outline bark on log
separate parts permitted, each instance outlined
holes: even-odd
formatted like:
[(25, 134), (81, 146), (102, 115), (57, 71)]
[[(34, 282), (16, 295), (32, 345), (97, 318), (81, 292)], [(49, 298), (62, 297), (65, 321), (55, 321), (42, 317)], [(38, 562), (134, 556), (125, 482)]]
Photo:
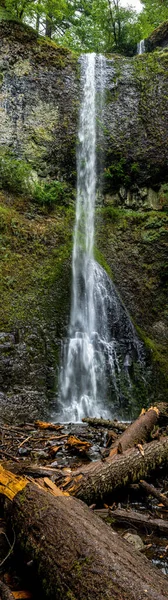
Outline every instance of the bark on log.
[(0, 600), (14, 600), (14, 596), (10, 590), (9, 590), (8, 586), (1, 581), (0, 582)]
[(115, 522), (122, 527), (126, 527), (128, 525), (132, 525), (140, 530), (154, 532), (159, 535), (168, 536), (168, 521), (161, 519), (156, 519), (152, 518), (148, 515), (143, 514), (129, 509), (118, 509), (112, 510), (108, 509), (98, 509), (94, 511), (94, 515), (95, 514), (103, 519), (111, 518), (111, 523)]
[(156, 498), (168, 509), (168, 498), (158, 490), (151, 484), (149, 484), (145, 481), (141, 480), (140, 483), (141, 487), (146, 491), (148, 495), (151, 495)]
[(114, 455), (116, 452), (121, 453), (137, 444), (143, 443), (149, 440), (152, 431), (154, 427), (166, 414), (166, 410), (167, 408), (167, 417), (168, 415), (168, 406), (166, 403), (166, 409), (164, 404), (160, 402), (157, 406), (149, 408), (146, 412), (142, 412), (142, 413), (126, 430), (111, 446), (110, 456)]
[(111, 495), (113, 491), (128, 484), (140, 481), (144, 477), (145, 477), (161, 465), (167, 464), (168, 460), (168, 437), (164, 437), (159, 441), (154, 441), (143, 446), (143, 453), (140, 452), (138, 448), (129, 449), (123, 454), (109, 457), (102, 462), (101, 460), (90, 464), (72, 473), (71, 481), (64, 479), (63, 488), (71, 494), (83, 500), (89, 505), (101, 500)]
[(88, 425), (95, 427), (103, 427), (111, 429), (116, 429), (120, 431), (124, 431), (127, 429), (128, 425), (129, 424), (124, 423), (114, 420), (107, 420), (99, 418), (93, 418), (87, 417), (82, 419), (83, 422), (88, 423)]
[(166, 600), (168, 596), (168, 579), (126, 541), (119, 536), (80, 501), (72, 497), (65, 497), (62, 493), (61, 497), (54, 497), (38, 488), (37, 485), (28, 482), (24, 489), (15, 495), (11, 504), (11, 519), (18, 543), (26, 561), (33, 560), (34, 569), (40, 582), (46, 599), (53, 600)]

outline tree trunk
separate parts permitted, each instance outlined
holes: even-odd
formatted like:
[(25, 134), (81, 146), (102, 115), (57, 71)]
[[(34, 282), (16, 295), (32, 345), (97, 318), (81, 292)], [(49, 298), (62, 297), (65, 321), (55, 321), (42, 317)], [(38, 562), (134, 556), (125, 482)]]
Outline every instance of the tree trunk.
[(46, 16), (46, 24), (45, 31), (45, 35), (51, 39), (52, 35), (53, 27), (52, 19), (52, 15), (50, 13), (50, 16), (49, 14), (47, 18)]
[(156, 498), (168, 509), (168, 498), (158, 490), (152, 485), (148, 483), (147, 482), (142, 480), (140, 483), (141, 487), (146, 491), (148, 495), (151, 495)]
[(115, 522), (122, 527), (124, 527), (132, 525), (138, 529), (145, 531), (145, 532), (150, 531), (154, 532), (159, 535), (168, 536), (168, 522), (162, 519), (158, 519), (152, 518), (148, 515), (144, 514), (128, 509), (118, 509), (112, 510), (108, 509), (99, 509), (94, 511), (94, 515), (95, 514), (103, 519), (111, 518), (111, 522)]
[(168, 460), (168, 437), (164, 437), (159, 442), (155, 441), (144, 445), (141, 451), (137, 448), (129, 449), (123, 454), (109, 457), (103, 461), (97, 461), (78, 470), (72, 473), (71, 481), (65, 479), (63, 486), (69, 493), (83, 500), (89, 505), (98, 501), (101, 501), (115, 490), (123, 486), (139, 481), (161, 465), (167, 464)]
[(128, 427), (128, 425), (124, 423), (120, 422), (116, 420), (107, 420), (99, 418), (93, 418), (87, 417), (82, 419), (83, 422), (88, 423), (88, 425), (95, 427), (104, 427), (108, 429), (116, 429), (120, 431), (125, 431)]
[[(111, 456), (117, 452), (121, 453), (137, 444), (143, 443), (149, 440), (150, 435), (155, 425), (162, 419), (164, 414), (164, 418), (168, 417), (168, 405), (161, 403), (156, 407), (150, 407), (147, 411), (142, 413), (122, 434), (112, 445), (110, 455)], [(165, 406), (167, 411), (165, 414)]]
[(41, 489), (37, 485), (28, 482), (24, 489), (16, 494), (10, 504), (11, 521), (13, 526), (18, 544), (26, 561), (33, 560), (34, 569), (45, 597), (52, 600), (166, 600), (168, 596), (168, 579), (128, 543), (117, 534), (88, 508), (80, 501), (69, 496), (54, 497)]

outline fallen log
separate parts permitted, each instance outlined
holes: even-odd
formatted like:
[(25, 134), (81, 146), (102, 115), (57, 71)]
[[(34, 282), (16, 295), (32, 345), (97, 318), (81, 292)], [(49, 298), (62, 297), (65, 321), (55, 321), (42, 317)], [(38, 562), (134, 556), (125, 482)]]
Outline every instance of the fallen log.
[(146, 411), (142, 411), (141, 415), (126, 429), (116, 441), (114, 441), (111, 447), (110, 456), (114, 455), (116, 452), (121, 453), (135, 445), (144, 443), (150, 439), (150, 435), (154, 427), (159, 421), (163, 419), (163, 414), (166, 419), (166, 413), (168, 417), (168, 406), (166, 403), (166, 409), (164, 402), (157, 405), (158, 406), (151, 407)]
[(151, 495), (159, 500), (159, 502), (163, 504), (167, 509), (168, 507), (168, 498), (158, 490), (151, 484), (147, 483), (146, 481), (140, 480), (140, 486), (146, 491), (148, 495)]
[(8, 587), (8, 586), (1, 581), (0, 582), (0, 600), (14, 600), (14, 596), (13, 594)]
[(138, 529), (147, 531), (154, 532), (159, 535), (168, 536), (168, 522), (162, 519), (152, 518), (148, 515), (137, 512), (130, 509), (117, 509), (113, 510), (102, 508), (104, 509), (98, 509), (94, 510), (94, 514), (96, 514), (103, 519), (111, 518), (111, 523), (115, 522), (118, 525), (122, 527), (130, 526), (132, 525)]
[(168, 460), (168, 437), (164, 437), (159, 441), (154, 441), (148, 444), (144, 444), (143, 449), (143, 454), (136, 448), (129, 449), (122, 454), (107, 458), (102, 461), (100, 460), (82, 467), (76, 471), (71, 473), (71, 481), (65, 479), (61, 486), (72, 495), (77, 497), (84, 501), (89, 505), (102, 500), (112, 494), (113, 491), (126, 485), (139, 481), (161, 465), (167, 464)]
[(116, 420), (107, 420), (99, 418), (93, 418), (87, 417), (82, 419), (82, 422), (84, 422), (91, 426), (96, 427), (104, 427), (108, 429), (116, 429), (120, 431), (124, 431), (127, 429), (128, 425), (127, 423), (123, 423)]
[[(51, 600), (152, 600), (167, 600), (168, 594), (168, 578), (158, 570), (144, 557), (103, 522), (86, 506), (80, 501), (72, 497), (63, 495), (56, 497), (42, 490), (35, 484), (21, 480), (21, 482), (12, 481), (12, 477), (18, 479), (13, 475), (8, 473), (5, 480), (4, 493), (8, 494), (7, 478), (10, 480), (10, 497), (12, 497), (12, 485), (13, 487), (13, 497), (12, 502), (8, 503), (8, 511), (15, 533), (18, 545), (26, 562), (33, 561), (33, 569), (37, 576), (39, 591), (42, 591), (45, 598)], [(3, 475), (1, 470), (0, 483)], [(16, 492), (20, 485), (20, 492)], [(4, 487), (1, 483), (1, 492)]]

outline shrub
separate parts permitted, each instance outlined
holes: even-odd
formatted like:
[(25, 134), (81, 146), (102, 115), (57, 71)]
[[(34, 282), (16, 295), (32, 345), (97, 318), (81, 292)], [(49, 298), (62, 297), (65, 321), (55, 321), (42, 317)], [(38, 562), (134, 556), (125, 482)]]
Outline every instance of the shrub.
[(31, 167), (25, 161), (15, 158), (12, 153), (8, 151), (0, 152), (0, 189), (4, 188), (16, 193), (22, 193), (29, 192), (29, 187), (28, 183), (31, 173)]
[(159, 193), (159, 199), (162, 206), (165, 210), (168, 210), (168, 183), (162, 185)]
[(5, 150), (0, 152), (0, 189), (6, 189), (17, 194), (23, 194), (36, 203), (49, 208), (50, 209), (56, 205), (65, 205), (69, 204), (69, 200), (72, 199), (72, 190), (70, 190), (67, 184), (58, 180), (46, 181), (41, 182), (34, 178), (31, 166), (23, 160), (19, 159), (16, 159), (12, 152)]
[(38, 203), (42, 205), (47, 205), (51, 208), (56, 204), (61, 205), (65, 205), (69, 203), (69, 192), (67, 184), (58, 180), (53, 180), (53, 181), (41, 183), (35, 183), (33, 193), (33, 200)]

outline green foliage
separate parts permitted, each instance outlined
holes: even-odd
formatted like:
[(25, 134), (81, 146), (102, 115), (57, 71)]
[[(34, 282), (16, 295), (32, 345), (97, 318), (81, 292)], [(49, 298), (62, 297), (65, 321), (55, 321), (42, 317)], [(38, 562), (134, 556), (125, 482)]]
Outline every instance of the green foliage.
[(43, 182), (39, 181), (34, 181), (32, 174), (32, 170), (30, 165), (21, 159), (16, 159), (13, 154), (7, 151), (1, 152), (0, 157), (0, 189), (6, 189), (14, 193), (23, 195), (40, 205), (48, 207), (50, 209), (54, 207), (54, 205), (68, 205), (72, 199), (72, 191), (66, 183), (58, 180), (46, 181)]
[(50, 182), (36, 183), (33, 190), (33, 198), (37, 203), (43, 205), (47, 205), (50, 209), (56, 204), (61, 205), (65, 205), (69, 204), (69, 192), (67, 184), (59, 181), (60, 180), (54, 180)]
[(69, 24), (60, 42), (67, 45), (73, 49), (82, 51), (109, 52), (113, 52), (118, 51), (123, 52), (128, 51), (134, 47), (135, 48), (140, 35), (140, 31), (137, 14), (131, 7), (123, 8), (122, 3), (118, 0), (94, 0), (91, 3), (90, 0), (81, 1), (77, 0), (71, 3), (71, 16), (69, 13)]
[(25, 161), (15, 158), (11, 152), (5, 151), (3, 152), (1, 149), (0, 156), (0, 188), (7, 189), (16, 193), (22, 193), (26, 191), (27, 185), (31, 172), (31, 168)]
[(164, 209), (165, 210), (167, 211), (168, 209), (168, 184), (166, 183), (161, 186), (159, 197), (160, 202)]
[(79, 52), (84, 51), (107, 52), (116, 51), (132, 53), (140, 36), (141, 26), (139, 25), (137, 13), (130, 7), (124, 8), (120, 0), (36, 0), (4, 0), (3, 5), (10, 16), (30, 23), (36, 28), (36, 31), (56, 40), (60, 44)]
[(3, 5), (12, 18), (20, 19), (21, 20), (26, 16), (31, 17), (34, 15), (36, 2), (33, 2), (33, 0), (14, 0), (16, 1), (10, 0), (3, 0)]
[(139, 24), (141, 28), (141, 39), (149, 36), (152, 31), (160, 25), (160, 24), (168, 19), (168, 0), (143, 0), (142, 4), (143, 6), (143, 11), (139, 15)]
[(115, 157), (112, 161), (111, 165), (109, 167), (105, 168), (104, 174), (107, 182), (107, 188), (108, 186), (108, 182), (112, 185), (113, 189), (118, 189), (119, 185), (129, 186), (132, 182), (133, 183), (137, 173), (138, 173), (139, 167), (138, 163), (132, 163), (132, 165), (129, 165), (127, 159), (123, 156), (119, 155), (121, 156), (115, 156)]
[(58, 43), (79, 52), (95, 51), (96, 52), (116, 52), (131, 54), (136, 53), (136, 45), (139, 40), (147, 36), (161, 23), (168, 18), (168, 0), (142, 0), (143, 10), (139, 15), (129, 6), (123, 7), (121, 0), (29, 0), (1, 0), (0, 5), (1, 11), (5, 10), (10, 17), (31, 23), (35, 27), (37, 32), (44, 34), (50, 38), (54, 38)]

